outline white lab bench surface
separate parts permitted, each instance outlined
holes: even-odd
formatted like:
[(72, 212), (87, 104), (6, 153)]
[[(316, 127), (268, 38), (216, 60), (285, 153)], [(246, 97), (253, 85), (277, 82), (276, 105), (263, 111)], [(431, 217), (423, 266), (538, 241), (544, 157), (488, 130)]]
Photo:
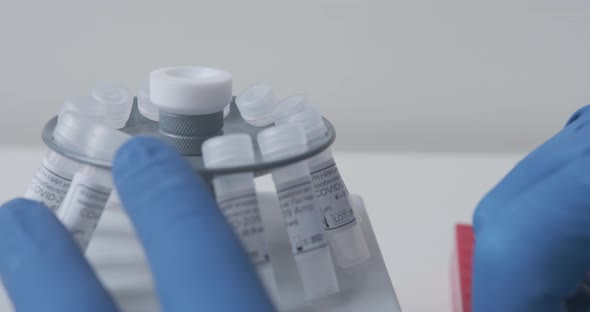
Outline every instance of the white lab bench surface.
[[(523, 155), (509, 154), (444, 154), (422, 153), (411, 154), (391, 153), (356, 153), (335, 151), (335, 159), (350, 191), (362, 196), (386, 265), (403, 311), (451, 311), (449, 264), (453, 243), (453, 229), (456, 222), (470, 222), (473, 211), (480, 198), (506, 174)], [(44, 154), (43, 148), (29, 148), (5, 147), (0, 149), (0, 169), (4, 177), (0, 185), (0, 198), (2, 202), (23, 194)], [(272, 187), (271, 181), (267, 176), (258, 180), (259, 187), (264, 190)], [(0, 302), (5, 300), (3, 293)]]

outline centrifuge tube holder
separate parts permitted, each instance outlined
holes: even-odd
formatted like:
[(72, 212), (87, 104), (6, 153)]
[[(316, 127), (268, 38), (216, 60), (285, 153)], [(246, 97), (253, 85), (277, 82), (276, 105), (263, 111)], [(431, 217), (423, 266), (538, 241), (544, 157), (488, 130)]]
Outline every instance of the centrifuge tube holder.
[[(352, 196), (353, 206), (360, 220), (360, 224), (370, 250), (371, 258), (357, 265), (346, 269), (336, 268), (341, 292), (327, 297), (310, 301), (306, 300), (295, 267), (290, 245), (278, 206), (278, 200), (273, 192), (258, 193), (263, 220), (268, 234), (272, 263), (274, 269), (277, 288), (271, 296), (280, 312), (302, 312), (337, 311), (341, 312), (364, 311), (388, 311), (397, 312), (401, 310), (370, 221), (360, 196)], [(141, 248), (128, 219), (118, 203), (107, 206), (86, 255), (124, 312), (140, 311), (145, 312), (160, 312), (155, 295), (152, 279)], [(259, 132), (271, 126), (258, 127), (248, 124), (241, 116), (233, 98), (231, 105), (231, 113), (224, 119), (223, 134), (245, 133), (250, 135), (255, 145), (255, 163), (251, 165), (210, 169), (205, 167), (200, 156), (185, 156), (193, 168), (207, 179), (211, 179), (214, 175), (244, 172), (253, 172), (259, 178), (271, 170), (311, 158), (330, 147), (335, 140), (336, 134), (333, 126), (325, 117), (326, 134), (324, 139), (309, 146), (307, 151), (292, 156), (270, 161), (263, 160), (258, 149), (256, 137)], [(83, 163), (106, 168), (111, 168), (110, 160), (94, 158), (59, 144), (53, 139), (53, 131), (57, 123), (57, 117), (53, 117), (45, 126), (42, 132), (42, 139), (50, 149), (70, 159)], [(139, 109), (135, 98), (130, 118), (122, 131), (133, 136), (145, 135), (160, 137), (158, 123), (143, 116)], [(0, 308), (7, 304), (6, 298), (0, 290)]]
[[(187, 159), (195, 169), (205, 177), (208, 178), (218, 174), (227, 174), (243, 172), (254, 172), (256, 176), (264, 175), (274, 168), (280, 167), (304, 160), (320, 153), (332, 145), (336, 137), (335, 129), (329, 121), (325, 119), (326, 130), (327, 128), (325, 139), (308, 147), (307, 151), (293, 156), (271, 161), (267, 161), (263, 160), (258, 150), (256, 137), (258, 133), (272, 125), (261, 127), (252, 126), (245, 121), (241, 116), (236, 106), (234, 97), (231, 104), (232, 108), (230, 114), (224, 119), (223, 134), (245, 133), (250, 135), (255, 146), (255, 164), (244, 166), (217, 168), (205, 168), (201, 156), (186, 156)], [(111, 166), (110, 160), (94, 158), (79, 152), (60, 145), (54, 140), (52, 135), (57, 122), (57, 117), (53, 117), (45, 126), (42, 132), (42, 139), (47, 146), (54, 151), (68, 158), (84, 163), (107, 168)], [(125, 127), (120, 130), (133, 136), (146, 135), (160, 137), (158, 123), (143, 116), (138, 109), (137, 100), (135, 98), (132, 111), (130, 118)]]

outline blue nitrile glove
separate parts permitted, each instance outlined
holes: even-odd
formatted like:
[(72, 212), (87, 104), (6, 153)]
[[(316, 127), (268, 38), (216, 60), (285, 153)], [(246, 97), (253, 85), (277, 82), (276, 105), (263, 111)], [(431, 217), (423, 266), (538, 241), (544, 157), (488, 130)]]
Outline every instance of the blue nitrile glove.
[[(157, 290), (163, 311), (250, 311), (257, 312), (274, 311), (272, 306), (247, 256), (217, 206), (205, 183), (196, 175), (184, 159), (171, 148), (155, 139), (139, 138), (128, 142), (119, 152), (114, 163), (113, 176), (121, 200), (143, 245), (157, 285)], [(18, 312), (36, 311), (76, 312), (85, 311), (108, 312), (117, 310), (112, 298), (104, 289), (68, 232), (48, 209), (31, 201), (15, 200), (0, 207), (0, 275)]]
[(481, 201), (474, 215), (474, 228), (476, 240), (473, 279), (473, 312), (527, 312), (590, 311), (590, 297), (584, 282), (590, 271), (590, 105), (577, 112), (562, 131), (524, 159)]

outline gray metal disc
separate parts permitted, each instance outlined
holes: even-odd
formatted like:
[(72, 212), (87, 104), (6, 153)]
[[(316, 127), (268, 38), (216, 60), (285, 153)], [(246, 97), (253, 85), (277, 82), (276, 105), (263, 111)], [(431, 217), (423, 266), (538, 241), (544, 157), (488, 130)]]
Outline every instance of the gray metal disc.
[[(254, 144), (255, 154), (255, 164), (244, 166), (209, 169), (204, 167), (201, 156), (185, 156), (189, 162), (197, 171), (206, 176), (244, 172), (253, 172), (258, 176), (268, 173), (271, 169), (280, 167), (304, 160), (318, 154), (331, 146), (336, 137), (334, 126), (324, 117), (324, 121), (327, 129), (327, 136), (323, 142), (319, 142), (309, 147), (306, 152), (290, 157), (273, 161), (264, 161), (260, 155), (256, 137), (258, 133), (272, 125), (264, 127), (256, 127), (246, 123), (240, 114), (234, 102), (232, 100), (230, 113), (224, 120), (223, 134), (245, 133), (250, 135)], [(80, 153), (79, 151), (69, 149), (59, 145), (53, 139), (53, 131), (57, 123), (57, 117), (53, 117), (45, 126), (42, 132), (42, 139), (49, 148), (62, 155), (68, 158), (84, 163), (102, 167), (110, 168), (111, 164), (110, 160), (92, 158)], [(160, 137), (158, 123), (148, 119), (139, 112), (137, 105), (137, 99), (135, 99), (132, 112), (129, 120), (122, 131), (134, 136), (144, 135)]]

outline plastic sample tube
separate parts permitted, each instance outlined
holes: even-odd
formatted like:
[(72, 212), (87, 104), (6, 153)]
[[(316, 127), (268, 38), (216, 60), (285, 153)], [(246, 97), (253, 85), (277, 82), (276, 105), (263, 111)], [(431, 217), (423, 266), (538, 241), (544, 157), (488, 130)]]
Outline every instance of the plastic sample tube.
[[(80, 164), (61, 155), (53, 151), (46, 152), (46, 154), (31, 183), (25, 192), (24, 197), (41, 203), (55, 213), (59, 208), (69, 188), (75, 172), (80, 168)], [(60, 115), (66, 112), (74, 112), (83, 115), (87, 118), (99, 122), (104, 118), (104, 111), (101, 103), (89, 96), (68, 97), (64, 103)], [(58, 124), (61, 119), (58, 118)]]
[(146, 80), (142, 85), (138, 91), (137, 97), (138, 105), (138, 109), (141, 114), (145, 117), (153, 121), (158, 122), (159, 120), (159, 112), (158, 108), (155, 104), (151, 102), (150, 97), (149, 80)]
[[(116, 129), (124, 126), (129, 117), (132, 102), (129, 93), (126, 88), (113, 84), (100, 84), (95, 89), (92, 96), (77, 96), (66, 98), (58, 117), (58, 125), (61, 121), (60, 116), (68, 112), (78, 114), (88, 120), (99, 123), (103, 123), (107, 126)], [(80, 164), (53, 151), (49, 151), (44, 158), (31, 183), (25, 192), (24, 197), (41, 203), (48, 207), (52, 212), (57, 212), (64, 199), (76, 171), (80, 168)], [(73, 132), (62, 136), (62, 143), (71, 145), (70, 139), (77, 140)]]
[(70, 232), (82, 250), (86, 250), (91, 239), (93, 233), (100, 219), (113, 188), (111, 174), (110, 170), (89, 165), (83, 165), (79, 171), (74, 176), (69, 190), (61, 208), (58, 213), (58, 217)]
[(102, 108), (104, 112), (104, 117), (102, 121), (107, 127), (114, 129), (119, 129), (123, 128), (129, 119), (132, 110), (133, 98), (129, 89), (122, 85), (114, 83), (106, 82), (97, 85), (92, 92), (92, 97), (101, 103)]
[[(276, 285), (271, 264), (258, 202), (253, 173), (248, 172), (223, 175), (218, 175), (213, 178), (213, 183), (216, 199), (219, 207), (236, 234), (240, 239), (244, 248), (249, 255), (251, 260), (256, 266), (259, 275), (268, 292), (272, 294), (276, 293)], [(232, 167), (253, 164), (255, 160), (251, 137), (246, 134), (232, 134), (212, 138), (206, 141), (202, 147), (204, 165), (208, 168)]]
[[(110, 169), (97, 167), (85, 164), (74, 174), (70, 187), (58, 213), (58, 217), (73, 236), (82, 250), (86, 249), (104, 209), (113, 187)], [(101, 124), (93, 122), (82, 115), (66, 112), (59, 117), (60, 121), (56, 126), (53, 133), (54, 139), (60, 145), (77, 150), (89, 157), (106, 161), (112, 161), (115, 152), (131, 137), (120, 131), (108, 128)]]
[[(307, 162), (303, 161), (271, 171), (276, 187), (281, 209), (291, 243), (296, 264), (307, 298), (312, 299), (324, 297), (339, 292), (339, 285), (335, 272), (331, 254), (324, 236), (320, 214), (315, 201)], [(264, 159), (272, 161), (304, 152), (308, 147), (303, 129), (298, 125), (288, 124), (267, 129), (259, 133), (258, 140), (261, 153)]]
[(24, 194), (24, 198), (39, 202), (46, 206), (53, 212), (57, 212), (63, 201), (67, 193), (74, 175), (80, 167), (79, 163), (69, 159), (55, 152), (50, 150), (45, 156), (31, 183)]
[[(323, 214), (322, 221), (333, 253), (338, 265), (344, 268), (359, 264), (370, 257), (370, 253), (359, 224), (354, 212), (349, 194), (345, 184), (339, 172), (332, 154), (329, 148), (308, 160), (311, 173), (311, 178), (315, 197)], [(301, 96), (296, 96), (287, 99), (280, 103), (273, 116), (277, 125), (288, 124), (300, 124), (305, 130), (309, 146), (316, 145), (326, 139), (326, 128), (321, 114), (308, 104), (307, 98)]]
[(171, 67), (155, 70), (150, 73), (150, 99), (159, 109), (159, 131), (163, 138), (180, 152), (185, 155), (201, 155), (201, 147), (205, 140), (221, 134), (223, 126), (223, 112), (225, 107), (231, 103), (232, 97), (232, 77), (230, 73), (219, 69), (204, 67)]
[(259, 84), (251, 87), (239, 94), (236, 98), (236, 105), (243, 119), (248, 123), (255, 126), (260, 127), (268, 125), (273, 122), (272, 114), (277, 105), (272, 89), (269, 85)]

